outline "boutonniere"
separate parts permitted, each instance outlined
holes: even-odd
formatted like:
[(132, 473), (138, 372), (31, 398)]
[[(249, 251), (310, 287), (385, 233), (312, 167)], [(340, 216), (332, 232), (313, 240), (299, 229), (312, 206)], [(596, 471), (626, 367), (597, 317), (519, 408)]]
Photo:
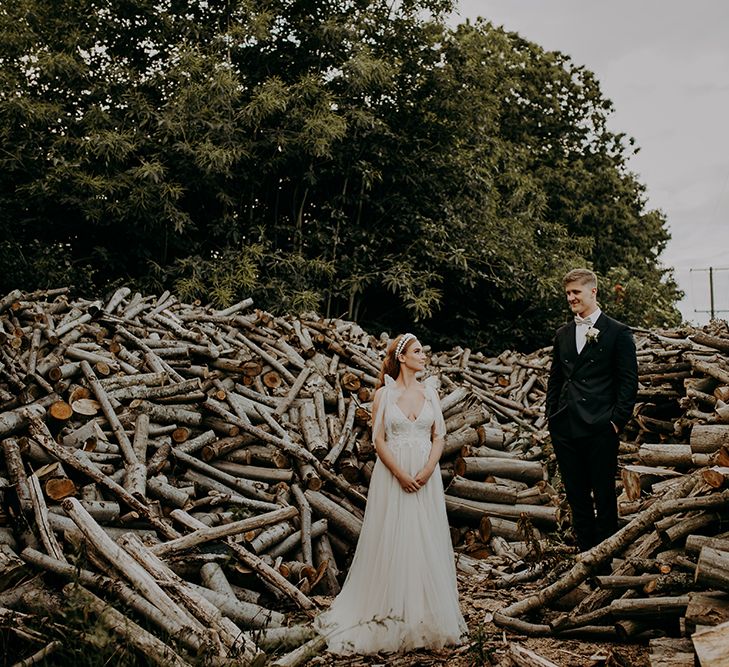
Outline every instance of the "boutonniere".
[(586, 342), (591, 343), (597, 341), (600, 333), (600, 330), (592, 326), (588, 328), (585, 334)]

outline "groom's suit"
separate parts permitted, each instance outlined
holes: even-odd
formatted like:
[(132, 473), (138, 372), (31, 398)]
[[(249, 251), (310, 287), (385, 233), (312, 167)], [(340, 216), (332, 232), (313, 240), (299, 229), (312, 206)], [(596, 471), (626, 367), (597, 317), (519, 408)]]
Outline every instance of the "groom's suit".
[(547, 393), (547, 412), (550, 433), (573, 516), (573, 524), (579, 546), (583, 550), (587, 550), (617, 530), (617, 505), (615, 491), (615, 478), (617, 471), (618, 431), (623, 429), (632, 414), (637, 392), (638, 379), (635, 346), (629, 327), (601, 313), (593, 327), (600, 331), (596, 340), (588, 340), (579, 354), (576, 343), (576, 326), (573, 320), (560, 328), (556, 333)]

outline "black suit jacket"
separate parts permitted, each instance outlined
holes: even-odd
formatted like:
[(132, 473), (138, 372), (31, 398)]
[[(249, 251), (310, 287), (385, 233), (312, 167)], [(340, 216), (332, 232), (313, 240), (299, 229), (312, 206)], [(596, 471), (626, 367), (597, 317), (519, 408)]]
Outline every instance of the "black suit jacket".
[(584, 436), (606, 427), (612, 422), (621, 430), (631, 417), (636, 398), (638, 385), (637, 361), (634, 341), (629, 327), (601, 313), (594, 327), (600, 331), (597, 340), (586, 342), (582, 352), (578, 355), (575, 339), (575, 322), (571, 321), (560, 328), (555, 335), (552, 364), (548, 383), (546, 408), (550, 429), (559, 432), (569, 426), (570, 432), (574, 437)]

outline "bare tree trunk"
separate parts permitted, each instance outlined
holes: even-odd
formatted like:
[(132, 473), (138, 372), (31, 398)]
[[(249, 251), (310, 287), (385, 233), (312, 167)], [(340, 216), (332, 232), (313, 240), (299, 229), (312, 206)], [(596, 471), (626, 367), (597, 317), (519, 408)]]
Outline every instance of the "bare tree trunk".
[(689, 602), (685, 614), (686, 628), (692, 631), (696, 630), (698, 626), (713, 626), (729, 622), (729, 601), (726, 596), (717, 592), (702, 593), (700, 592), (689, 592)]
[[(659, 518), (671, 510), (680, 511), (673, 501), (663, 501), (653, 505), (616, 533), (589, 551), (585, 553), (581, 561), (577, 562), (567, 574), (557, 581), (543, 588), (536, 593), (508, 606), (500, 611), (500, 615), (506, 617), (520, 616), (557, 598), (583, 581), (597, 568), (608, 561), (617, 550), (632, 542)], [(676, 493), (688, 493), (694, 487), (695, 479), (688, 476), (682, 483)]]
[(146, 572), (155, 579), (164, 583), (165, 587), (173, 591), (176, 597), (182, 601), (188, 612), (198, 618), (197, 622), (203, 624), (216, 632), (225, 646), (235, 654), (239, 654), (244, 661), (251, 661), (257, 653), (252, 641), (229, 619), (223, 616), (217, 608), (205, 598), (198, 594), (163, 563), (147, 550), (142, 542), (130, 532), (119, 539), (119, 543), (128, 554)]
[(64, 595), (80, 597), (86, 608), (96, 613), (98, 620), (107, 628), (118, 635), (132, 646), (143, 656), (160, 667), (191, 667), (190, 663), (186, 662), (169, 646), (144, 629), (136, 623), (83, 587), (76, 584), (68, 584), (64, 589)]
[(180, 642), (196, 653), (200, 651), (202, 644), (201, 634), (188, 632), (187, 627), (183, 625), (176, 619), (162, 612), (153, 604), (122, 582), (52, 558), (33, 549), (27, 548), (20, 554), (25, 561), (47, 572), (52, 572), (69, 580), (77, 582), (87, 587), (97, 588), (102, 591), (113, 593), (123, 604), (154, 623), (167, 635), (179, 637)]
[[(150, 552), (159, 557), (166, 557), (172, 554), (187, 550), (205, 543), (241, 533), (292, 518), (297, 514), (296, 508), (288, 507), (278, 509), (268, 513), (215, 527), (205, 527), (173, 540), (149, 547)], [(170, 516), (175, 517), (177, 510), (173, 510)]]
[(477, 457), (457, 458), (456, 465), (456, 473), (461, 476), (470, 477), (481, 477), (493, 475), (532, 483), (546, 479), (546, 472), (541, 462), (524, 461), (520, 460), (488, 457), (483, 458)]
[[(287, 581), (274, 569), (269, 566), (259, 557), (251, 553), (230, 538), (226, 538), (226, 542), (236, 556), (246, 565), (258, 574), (266, 581), (281, 591), (299, 605), (303, 610), (307, 611), (314, 608), (312, 601)], [(186, 515), (186, 525), (198, 529), (206, 526), (190, 515)]]
[(310, 566), (314, 565), (312, 546), (312, 512), (311, 507), (304, 493), (296, 483), (290, 487), (299, 510), (301, 527), (300, 531), (301, 537), (301, 546), (304, 563)]
[(41, 540), (48, 554), (61, 561), (65, 561), (65, 557), (63, 551), (56, 538), (48, 522), (48, 510), (36, 473), (29, 478), (29, 491), (38, 530)]
[(135, 465), (138, 461), (132, 445), (122, 425), (117, 416), (105, 391), (88, 362), (84, 360), (81, 363), (81, 369), (97, 399), (101, 405), (102, 410), (113, 430), (125, 459), (126, 463)]
[(509, 659), (519, 667), (558, 667), (557, 665), (525, 647), (515, 643), (509, 643)]
[(517, 504), (517, 492), (513, 489), (496, 484), (466, 479), (459, 476), (455, 476), (446, 488), (447, 493), (454, 496), (487, 502), (501, 503), (511, 505)]
[(133, 558), (117, 544), (110, 539), (75, 498), (67, 498), (63, 503), (63, 508), (93, 546), (107, 561), (115, 566), (134, 586), (140, 593), (163, 613), (173, 618), (189, 632), (200, 632), (202, 628), (192, 617), (173, 601), (151, 576), (135, 562)]
[(326, 518), (330, 525), (340, 531), (349, 540), (351, 544), (356, 544), (362, 527), (361, 520), (317, 491), (307, 490), (304, 494), (314, 511)]
[(32, 509), (32, 504), (28, 480), (17, 440), (12, 438), (8, 438), (2, 441), (2, 442), (8, 474), (13, 485), (14, 485), (21, 511), (29, 513)]
[(271, 667), (299, 667), (307, 663), (313, 657), (319, 654), (326, 644), (325, 638), (321, 636), (317, 636), (296, 649), (285, 655), (278, 658), (271, 663)]

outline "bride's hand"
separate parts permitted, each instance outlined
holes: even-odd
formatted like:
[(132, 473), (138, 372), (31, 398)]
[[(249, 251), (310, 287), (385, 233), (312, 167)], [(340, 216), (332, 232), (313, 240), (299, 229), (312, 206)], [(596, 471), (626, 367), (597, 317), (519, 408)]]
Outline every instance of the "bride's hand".
[(415, 479), (418, 483), (421, 488), (428, 480), (434, 471), (430, 468), (426, 467), (422, 469), (415, 475)]
[(421, 484), (416, 478), (407, 473), (402, 472), (397, 478), (400, 484), (402, 489), (407, 492), (415, 492), (420, 489)]

